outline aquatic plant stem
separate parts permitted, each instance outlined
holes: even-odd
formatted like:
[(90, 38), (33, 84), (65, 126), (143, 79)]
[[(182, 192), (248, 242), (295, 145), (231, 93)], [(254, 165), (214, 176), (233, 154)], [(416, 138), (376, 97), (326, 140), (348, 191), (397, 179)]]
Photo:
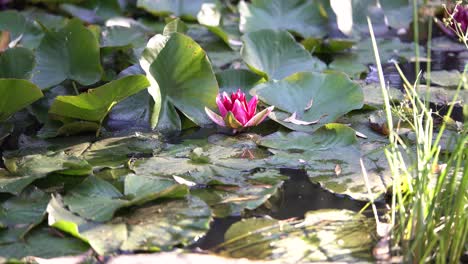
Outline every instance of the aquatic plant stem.
[[(419, 20), (417, 0), (413, 0), (413, 37), (415, 52), (415, 75), (419, 74), (420, 68), (420, 62), (419, 58), (420, 54), (419, 45)], [(419, 83), (418, 81), (416, 88), (418, 91), (419, 89)]]

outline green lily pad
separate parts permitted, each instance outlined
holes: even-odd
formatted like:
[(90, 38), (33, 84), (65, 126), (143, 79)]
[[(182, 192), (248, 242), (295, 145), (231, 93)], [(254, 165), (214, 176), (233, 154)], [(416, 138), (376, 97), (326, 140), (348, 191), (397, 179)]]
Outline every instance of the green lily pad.
[[(369, 139), (359, 139), (358, 144), (329, 146), (316, 150), (307, 150), (299, 153), (296, 151), (272, 150), (276, 154), (268, 159), (267, 163), (272, 166), (280, 168), (286, 167), (290, 168), (305, 169), (311, 181), (321, 185), (321, 187), (331, 192), (342, 195), (347, 195), (354, 199), (364, 201), (368, 201), (372, 199), (380, 199), (392, 182), (390, 173), (384, 152), (386, 141), (384, 137), (373, 132), (368, 128), (368, 124), (355, 123), (353, 126), (363, 135)], [(372, 197), (369, 195), (360, 164), (360, 159), (363, 160), (368, 176)], [(359, 116), (362, 120), (359, 122), (367, 122), (365, 118)], [(315, 133), (310, 136), (314, 138)]]
[(413, 12), (412, 1), (406, 0), (385, 0), (380, 2), (382, 6), (383, 11), (387, 20), (388, 25), (394, 28), (407, 28), (412, 21), (412, 16)]
[(215, 99), (218, 93), (218, 85), (210, 63), (205, 53), (199, 45), (189, 37), (180, 33), (173, 33), (169, 35), (157, 35), (150, 40), (140, 60), (140, 65), (144, 69), (151, 84), (149, 91), (155, 102), (151, 124), (158, 129), (164, 131), (176, 131), (181, 130), (181, 119), (176, 110), (177, 109), (197, 125), (205, 125), (211, 123), (204, 110), (205, 107), (216, 108)]
[(23, 48), (14, 48), (8, 49), (0, 54), (0, 78), (26, 79), (30, 78), (35, 63), (34, 54), (29, 49)]
[(104, 167), (113, 168), (123, 166), (131, 157), (139, 157), (152, 154), (159, 151), (162, 147), (162, 143), (157, 135), (136, 133), (135, 135), (120, 137), (113, 137), (105, 139), (92, 143), (81, 155), (88, 163), (95, 167), (101, 168)]
[(49, 113), (60, 116), (90, 121), (95, 121), (101, 123), (102, 121), (114, 105), (127, 97), (136, 93), (148, 87), (149, 83), (144, 75), (132, 75), (116, 80), (82, 94), (75, 96), (58, 96), (50, 107)]
[(241, 33), (239, 30), (238, 23), (237, 19), (229, 19), (232, 17), (227, 14), (222, 14), (222, 6), (218, 3), (204, 3), (201, 9), (197, 16), (198, 23), (206, 27), (214, 34), (223, 40), (229, 46), (234, 49), (238, 48), (241, 44), (240, 39)]
[(280, 261), (286, 263), (309, 262), (321, 262), (374, 263), (371, 250), (376, 240), (374, 232), (375, 227), (374, 220), (347, 210), (319, 210), (307, 212), (304, 220), (290, 222), (264, 218), (252, 218), (243, 220), (231, 226), (225, 234), (225, 241), (222, 245), (220, 254), (229, 257)]
[(261, 138), (258, 143), (259, 145), (274, 149), (287, 150), (298, 150), (309, 151), (327, 149), (334, 147), (345, 147), (356, 143), (357, 141), (354, 130), (344, 125), (338, 124), (328, 124), (311, 134), (300, 132), (291, 132), (287, 133), (283, 132), (277, 132)]
[(270, 105), (274, 105), (275, 109), (269, 117), (282, 125), (294, 130), (306, 132), (310, 132), (314, 131), (327, 123), (333, 122), (339, 117), (352, 110), (359, 109), (363, 106), (363, 94), (362, 90), (358, 84), (351, 81), (345, 74), (339, 73), (326, 73), (326, 74), (306, 72), (307, 73), (297, 73), (277, 82), (270, 82), (257, 85), (252, 92), (258, 96), (260, 100)]
[(211, 219), (211, 212), (207, 205), (198, 198), (190, 197), (184, 199), (170, 200), (137, 208), (119, 216), (106, 223), (99, 223), (86, 220), (67, 210), (59, 196), (52, 198), (47, 209), (49, 216), (49, 225), (71, 234), (89, 243), (94, 250), (100, 255), (107, 255), (119, 250), (132, 251), (140, 250), (151, 251), (168, 250), (178, 245), (189, 245), (205, 234), (208, 230)]
[(133, 163), (131, 168), (137, 175), (160, 176), (170, 177), (177, 176), (195, 184), (204, 185), (240, 185), (244, 180), (242, 176), (249, 175), (252, 170), (263, 167), (265, 163), (262, 159), (256, 158), (251, 159), (245, 152), (247, 148), (241, 147), (223, 146), (216, 144), (208, 144), (205, 142), (195, 142), (187, 141), (183, 144), (175, 145), (171, 145), (156, 156), (151, 158), (138, 160)]
[(0, 230), (0, 255), (4, 258), (11, 259), (15, 258), (20, 259), (27, 256), (34, 256), (46, 258), (55, 257), (72, 254), (79, 254), (87, 250), (87, 246), (80, 241), (64, 237), (58, 237), (53, 235), (44, 228), (34, 228), (43, 221), (46, 213), (46, 208), (50, 199), (49, 195), (36, 188), (29, 188), (20, 194), (5, 201), (0, 206), (0, 222), (4, 229)]
[(32, 103), (37, 100), (43, 96), (43, 94), (39, 88), (35, 85), (26, 80), (16, 79), (0, 79), (0, 98), (3, 98), (0, 102), (0, 121), (4, 121), (8, 119), (11, 115)]
[(80, 18), (83, 21), (90, 23), (98, 23), (110, 18), (115, 17), (121, 16), (122, 12), (120, 4), (118, 0), (108, 0), (104, 1), (98, 0), (93, 0), (89, 1), (81, 1), (80, 5), (68, 4), (61, 4), (60, 8), (74, 17)]
[(20, 193), (23, 189), (37, 179), (43, 178), (52, 173), (57, 173), (67, 175), (83, 176), (92, 173), (92, 168), (85, 160), (75, 157), (66, 155), (62, 152), (56, 152), (58, 153), (38, 154), (34, 154), (16, 157), (14, 156), (4, 156), (3, 159), (6, 167), (8, 171), (0, 170), (0, 192), (4, 192), (16, 194)]
[(83, 85), (90, 85), (95, 83), (100, 80), (103, 71), (101, 67), (99, 45), (98, 41), (92, 32), (82, 25), (81, 21), (75, 20), (71, 20), (66, 26), (57, 32), (48, 30), (36, 52), (37, 65), (32, 80), (36, 84), (43, 89), (49, 88), (62, 82), (67, 79), (71, 79)]
[(44, 35), (40, 28), (22, 14), (15, 10), (9, 10), (0, 12), (0, 31), (6, 31), (10, 32), (10, 44), (18, 42), (22, 44), (26, 48), (31, 49), (35, 49), (39, 45), (41, 40)]
[(195, 19), (202, 6), (203, 3), (209, 3), (214, 1), (206, 0), (146, 0), (138, 0), (137, 6), (157, 16), (166, 16), (172, 14), (178, 17), (184, 17), (190, 19)]
[[(353, 77), (363, 72), (367, 72), (367, 64), (375, 64), (375, 60), (371, 41), (369, 38), (363, 40), (353, 47), (352, 48), (350, 53), (346, 53), (335, 56), (334, 61), (331, 62), (328, 68), (339, 71), (344, 71)], [(391, 39), (377, 39), (377, 45), (381, 61), (382, 63), (386, 63), (392, 58), (403, 58), (410, 61), (415, 57), (414, 43), (402, 43), (398, 38), (393, 38)], [(420, 46), (420, 56), (425, 57), (424, 49)]]
[(121, 48), (125, 47), (140, 48), (146, 46), (146, 38), (144, 32), (141, 31), (133, 27), (114, 26), (110, 27), (105, 27), (101, 33), (101, 47), (108, 48)]
[(301, 45), (297, 43), (292, 35), (285, 31), (278, 31), (267, 29), (245, 34), (242, 38), (244, 44), (241, 50), (242, 59), (257, 73), (270, 80), (279, 80), (298, 72), (314, 71), (319, 72), (325, 69), (326, 65), (318, 59), (311, 56), (309, 52)]
[[(444, 87), (456, 88), (459, 84), (461, 79), (464, 76), (458, 71), (448, 71), (442, 70), (444, 71), (432, 71), (430, 75), (430, 80), (433, 84)], [(428, 78), (429, 76), (426, 71), (424, 74), (424, 78)]]
[[(3, 231), (4, 232), (15, 230), (15, 231), (11, 233), (20, 234), (17, 237), (0, 235), (0, 244), (15, 242), (23, 238), (31, 229), (39, 224), (44, 218), (47, 205), (51, 197), (39, 189), (31, 188), (22, 192), (19, 196), (15, 196), (2, 203), (0, 207), (0, 223), (11, 230)], [(13, 241), (9, 241), (9, 239), (13, 239)]]
[(132, 175), (127, 175), (125, 178), (123, 194), (111, 184), (105, 181), (95, 177), (88, 178), (75, 188), (69, 191), (64, 197), (64, 202), (72, 212), (76, 213), (82, 217), (89, 220), (100, 222), (111, 220), (116, 211), (122, 208), (136, 205), (140, 205), (153, 200), (168, 198), (180, 198), (185, 196), (188, 192), (188, 188), (184, 185), (177, 184), (176, 182), (166, 179), (159, 179), (155, 177), (148, 177)]
[(265, 29), (280, 30), (287, 30), (298, 34), (304, 37), (320, 37), (326, 34), (326, 28), (327, 20), (326, 16), (322, 15), (320, 10), (324, 6), (320, 1), (292, 0), (288, 1), (276, 0), (254, 0), (249, 4), (242, 0), (239, 5), (239, 10), (241, 18), (240, 30), (247, 33)]
[(26, 236), (25, 240), (19, 240), (15, 242), (4, 244), (0, 246), (0, 255), (4, 258), (11, 259), (15, 264), (18, 259), (32, 256), (42, 258), (52, 258), (82, 254), (90, 248), (86, 244), (79, 240), (64, 236), (48, 228), (38, 228), (40, 229), (35, 229)]
[(275, 194), (282, 185), (287, 176), (283, 176), (276, 170), (265, 170), (245, 177), (245, 183), (238, 187), (228, 187), (224, 189), (222, 187), (216, 186), (210, 188), (196, 189), (191, 191), (191, 193), (205, 201), (213, 211), (214, 217), (224, 217), (241, 214), (245, 209), (254, 210), (266, 202), (271, 196)]
[(216, 77), (219, 83), (220, 91), (230, 93), (235, 92), (239, 89), (245, 93), (248, 99), (250, 99), (249, 90), (258, 84), (266, 81), (262, 77), (250, 71), (242, 69), (238, 70), (234, 69), (230, 69), (217, 73)]

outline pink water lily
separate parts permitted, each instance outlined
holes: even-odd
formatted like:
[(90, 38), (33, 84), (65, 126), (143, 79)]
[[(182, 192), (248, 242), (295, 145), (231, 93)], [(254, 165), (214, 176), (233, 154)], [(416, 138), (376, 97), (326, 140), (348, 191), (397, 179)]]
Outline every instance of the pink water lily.
[(262, 122), (271, 112), (274, 108), (274, 106), (269, 107), (256, 114), (258, 101), (258, 97), (254, 96), (248, 103), (245, 94), (239, 89), (236, 93), (231, 93), (230, 97), (225, 91), (217, 96), (216, 101), (221, 116), (206, 107), (205, 106), (205, 111), (211, 120), (220, 126), (232, 128), (236, 130), (239, 130), (246, 127), (255, 126)]

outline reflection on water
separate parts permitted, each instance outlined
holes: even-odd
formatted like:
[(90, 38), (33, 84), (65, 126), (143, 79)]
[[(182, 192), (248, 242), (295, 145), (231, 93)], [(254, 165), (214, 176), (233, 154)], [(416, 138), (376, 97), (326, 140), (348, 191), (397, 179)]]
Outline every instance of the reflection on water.
[[(303, 218), (305, 213), (312, 210), (325, 209), (345, 209), (355, 211), (360, 211), (367, 203), (354, 200), (345, 196), (337, 196), (321, 188), (319, 185), (311, 183), (307, 174), (304, 170), (288, 169), (281, 169), (281, 174), (289, 176), (276, 197), (269, 200), (272, 204), (270, 209), (262, 208), (258, 211), (262, 213), (250, 212), (249, 214), (260, 216), (264, 214), (279, 220), (291, 218)], [(194, 248), (209, 249), (224, 242), (224, 234), (229, 228), (234, 223), (241, 220), (241, 216), (233, 216), (225, 218), (218, 218), (213, 221), (210, 229), (206, 236), (193, 246)], [(381, 202), (376, 205), (380, 209), (384, 208), (384, 203)], [(365, 211), (366, 216), (372, 214), (370, 211)]]

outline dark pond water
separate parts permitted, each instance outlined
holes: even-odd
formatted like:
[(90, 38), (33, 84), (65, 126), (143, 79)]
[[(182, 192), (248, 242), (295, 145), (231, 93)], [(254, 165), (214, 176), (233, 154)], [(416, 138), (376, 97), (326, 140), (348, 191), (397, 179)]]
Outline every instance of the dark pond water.
[[(311, 183), (307, 174), (304, 170), (285, 169), (281, 169), (281, 173), (290, 177), (284, 183), (277, 195), (269, 200), (273, 204), (270, 209), (262, 208), (247, 214), (255, 216), (259, 216), (267, 215), (278, 220), (293, 218), (303, 218), (305, 213), (312, 210), (325, 209), (345, 209), (359, 212), (366, 204), (365, 202), (357, 201), (345, 196), (338, 196), (323, 189), (317, 184)], [(217, 218), (212, 222), (210, 230), (205, 237), (192, 246), (193, 248), (210, 249), (218, 245), (224, 241), (224, 234), (231, 225), (242, 219), (242, 216), (233, 216), (225, 218)], [(384, 202), (378, 202), (376, 206), (380, 209), (384, 209)], [(370, 216), (373, 213), (367, 209), (364, 213)]]

